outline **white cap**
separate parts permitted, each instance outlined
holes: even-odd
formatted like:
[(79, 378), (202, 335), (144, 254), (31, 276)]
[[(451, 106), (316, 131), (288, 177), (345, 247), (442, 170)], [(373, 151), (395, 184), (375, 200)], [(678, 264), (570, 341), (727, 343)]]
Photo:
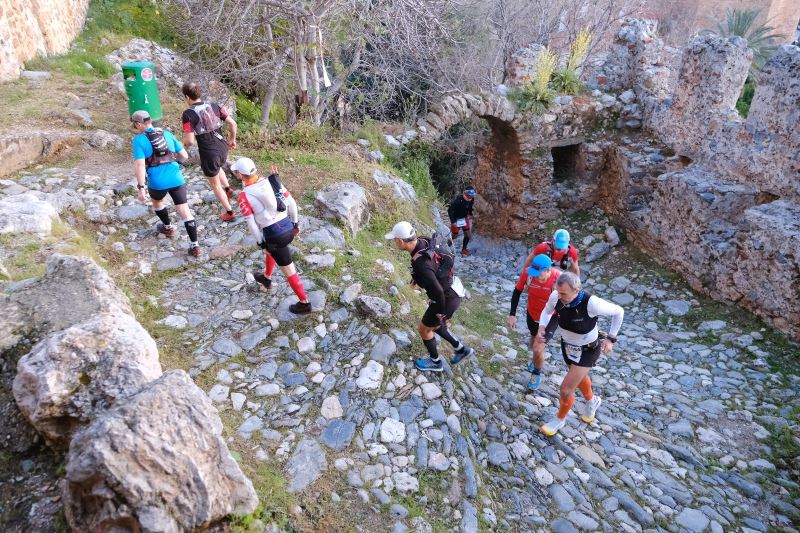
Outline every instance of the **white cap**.
[(396, 224), (395, 225), (390, 233), (385, 234), (385, 239), (409, 239), (415, 237), (416, 233), (413, 227), (409, 222), (405, 221), (401, 221)]
[(256, 171), (256, 167), (254, 163), (250, 158), (244, 157), (239, 157), (234, 163), (231, 167), (231, 171), (236, 171), (242, 174), (247, 175), (253, 175)]

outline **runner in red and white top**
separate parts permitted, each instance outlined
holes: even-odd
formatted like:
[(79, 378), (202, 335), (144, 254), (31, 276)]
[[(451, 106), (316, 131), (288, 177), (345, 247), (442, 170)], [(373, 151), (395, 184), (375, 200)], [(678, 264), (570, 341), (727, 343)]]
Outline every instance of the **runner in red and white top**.
[(239, 207), (251, 232), (265, 252), (265, 272), (253, 272), (257, 282), (267, 289), (271, 288), (272, 281), (271, 277), (276, 263), (280, 266), (299, 301), (289, 306), (289, 310), (296, 314), (306, 314), (311, 312), (311, 306), (293, 262), (289, 245), (299, 232), (296, 203), (289, 193), (280, 183), (276, 168), (272, 166), (272, 174), (266, 180), (258, 175), (255, 165), (250, 158), (241, 157), (231, 166), (231, 170), (243, 183), (243, 190), (238, 197)]
[[(558, 269), (551, 267), (551, 260), (547, 255), (541, 254), (534, 257), (529, 268), (523, 270), (512, 294), (510, 313), (507, 320), (510, 328), (514, 329), (517, 323), (516, 312), (520, 297), (527, 286), (527, 305), (526, 322), (531, 336), (532, 362), (528, 363), (527, 369), (532, 373), (527, 386), (529, 390), (536, 390), (541, 382), (541, 371), (543, 367), (545, 343), (536, 342), (540, 317), (556, 282), (561, 273)], [(547, 341), (552, 337), (558, 325), (557, 321), (551, 321), (549, 326), (545, 333)]]

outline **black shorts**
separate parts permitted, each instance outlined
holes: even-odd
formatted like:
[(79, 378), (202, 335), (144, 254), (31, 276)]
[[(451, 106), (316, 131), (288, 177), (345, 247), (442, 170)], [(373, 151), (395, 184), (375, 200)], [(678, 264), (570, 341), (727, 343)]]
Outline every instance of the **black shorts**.
[(207, 177), (214, 177), (218, 175), (221, 169), (227, 163), (228, 149), (227, 144), (220, 143), (212, 150), (200, 150), (199, 153), (202, 172)]
[[(450, 288), (445, 291), (445, 315), (447, 319), (451, 318), (459, 307), (462, 299)], [(421, 321), (423, 325), (430, 328), (439, 326), (440, 322), (437, 316), (440, 309), (439, 304), (431, 302), (423, 315)]]
[(602, 339), (598, 338), (595, 342), (581, 347), (580, 358), (571, 358), (567, 352), (567, 345), (562, 338), (561, 343), (562, 355), (565, 362), (568, 366), (573, 364), (580, 367), (586, 367), (590, 368), (594, 366), (598, 360), (601, 354)]
[(161, 201), (169, 194), (175, 206), (187, 203), (187, 188), (185, 183), (179, 186), (161, 190), (152, 189), (148, 187), (148, 192), (151, 199)]
[[(552, 338), (555, 332), (558, 327), (558, 321), (553, 317), (549, 322), (547, 327), (545, 330), (545, 342), (549, 342)], [(538, 332), (539, 327), (539, 323), (532, 318), (530, 314), (526, 311), (526, 321), (530, 334), (532, 338), (536, 336)]]
[(278, 266), (287, 266), (292, 263), (292, 259), (291, 252), (288, 246), (294, 239), (294, 232), (291, 230), (264, 240), (266, 249), (273, 258)]

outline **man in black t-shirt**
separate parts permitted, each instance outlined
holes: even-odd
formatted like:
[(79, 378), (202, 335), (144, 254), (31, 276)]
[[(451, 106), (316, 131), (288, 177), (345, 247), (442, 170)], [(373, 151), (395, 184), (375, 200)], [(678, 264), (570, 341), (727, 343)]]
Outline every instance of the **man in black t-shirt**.
[[(182, 113), (182, 122), (184, 133), (184, 144), (187, 148), (196, 142), (198, 149), (203, 173), (208, 179), (217, 199), (224, 206), (225, 211), (221, 216), (222, 220), (228, 222), (236, 219), (229, 201), (234, 195), (222, 168), (226, 163), (229, 148), (236, 148), (237, 124), (224, 108), (215, 103), (207, 103), (201, 100), (201, 91), (199, 85), (194, 82), (186, 82), (181, 89), (189, 108)], [(222, 133), (225, 123), (230, 128), (230, 140), (226, 140)]]
[(435, 333), (454, 347), (454, 355), (451, 360), (451, 364), (456, 364), (474, 353), (473, 349), (463, 344), (448, 331), (447, 322), (454, 314), (461, 302), (461, 298), (452, 285), (452, 254), (440, 260), (450, 262), (444, 267), (450, 269), (450, 275), (441, 279), (437, 275), (441, 270), (427, 252), (432, 243), (429, 237), (417, 237), (415, 230), (409, 222), (401, 221), (394, 226), (391, 232), (385, 235), (385, 239), (392, 239), (398, 249), (409, 252), (412, 258), (411, 265), (412, 283), (425, 291), (430, 301), (429, 305), (418, 326), (418, 331), (430, 357), (415, 359), (415, 366), (419, 371), (441, 372), (444, 367), (439, 355), (434, 337)]

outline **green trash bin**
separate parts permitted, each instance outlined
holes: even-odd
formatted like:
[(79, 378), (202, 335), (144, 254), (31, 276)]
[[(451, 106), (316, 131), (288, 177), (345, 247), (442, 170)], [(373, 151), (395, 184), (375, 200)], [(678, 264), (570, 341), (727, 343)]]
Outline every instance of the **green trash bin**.
[(153, 121), (160, 120), (163, 116), (159, 98), (154, 65), (150, 62), (130, 62), (122, 64), (122, 70), (126, 92), (129, 99), (129, 115), (139, 110), (147, 110)]

